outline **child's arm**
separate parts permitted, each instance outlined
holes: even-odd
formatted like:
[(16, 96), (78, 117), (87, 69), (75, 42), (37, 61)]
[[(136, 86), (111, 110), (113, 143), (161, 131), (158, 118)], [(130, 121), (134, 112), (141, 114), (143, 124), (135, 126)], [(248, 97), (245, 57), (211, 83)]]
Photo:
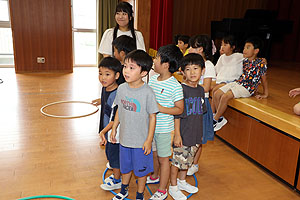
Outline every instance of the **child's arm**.
[(180, 133), (180, 119), (175, 119), (174, 125), (175, 123), (174, 138), (174, 145), (177, 147), (182, 147), (182, 139)]
[(263, 75), (261, 79), (261, 81), (263, 88), (263, 94), (257, 94), (255, 97), (258, 99), (262, 99), (267, 98), (269, 93), (268, 90), (268, 86), (267, 79), (266, 75)]
[(143, 145), (142, 149), (144, 150), (144, 154), (147, 155), (151, 153), (152, 143), (153, 138), (156, 124), (156, 113), (153, 113), (149, 115), (149, 124), (148, 135), (146, 140)]
[(116, 143), (116, 137), (115, 139), (116, 135), (116, 130), (119, 124), (119, 120), (118, 111), (117, 109), (114, 119), (112, 129), (110, 137), (112, 143)]
[(182, 114), (184, 107), (184, 102), (182, 98), (181, 100), (177, 101), (174, 103), (174, 107), (170, 107), (170, 108), (162, 106), (158, 103), (158, 107), (160, 112), (163, 113), (173, 115), (177, 115)]
[(107, 140), (105, 139), (105, 135), (110, 129), (111, 131), (114, 122), (112, 121), (110, 121), (108, 125), (100, 131), (99, 135), (101, 139), (100, 144), (101, 145), (105, 145), (107, 144)]
[(210, 91), (211, 87), (212, 78), (204, 78), (202, 87), (204, 88), (204, 92), (206, 93)]
[(97, 98), (99, 99), (92, 100), (92, 104), (96, 105), (97, 106), (101, 105), (101, 98)]
[(295, 97), (300, 94), (300, 88), (296, 88), (289, 91), (289, 96), (294, 98)]

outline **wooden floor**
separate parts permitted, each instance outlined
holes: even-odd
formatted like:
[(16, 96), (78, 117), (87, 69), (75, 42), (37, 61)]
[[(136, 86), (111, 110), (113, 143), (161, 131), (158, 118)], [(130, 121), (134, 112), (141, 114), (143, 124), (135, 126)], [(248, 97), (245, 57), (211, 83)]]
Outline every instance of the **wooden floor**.
[[(35, 75), (15, 74), (13, 68), (0, 68), (0, 78), (4, 81), (0, 86), (0, 200), (11, 200), (36, 195), (63, 195), (79, 200), (111, 199), (114, 195), (99, 188), (106, 161), (104, 150), (98, 146), (99, 138), (97, 133), (98, 127), (99, 115), (95, 114), (87, 117), (74, 119), (60, 119), (43, 116), (40, 112), (40, 108), (47, 103), (64, 100), (74, 100), (91, 101), (99, 96), (100, 89), (97, 68), (74, 68), (74, 73), (63, 75), (48, 74), (44, 75)], [(300, 195), (245, 158), (222, 142), (218, 139), (204, 146), (204, 150), (200, 162), (200, 170), (197, 174), (200, 191), (189, 199), (225, 200), (246, 199), (264, 200), (268, 199), (277, 200), (300, 199)], [(131, 181), (129, 198), (134, 199), (136, 190), (134, 181)], [(53, 111), (63, 115), (64, 109)], [(158, 186), (152, 185), (150, 190), (154, 191)], [(149, 193), (145, 190), (145, 197), (150, 198)], [(188, 178), (188, 182), (194, 183), (192, 178)]]

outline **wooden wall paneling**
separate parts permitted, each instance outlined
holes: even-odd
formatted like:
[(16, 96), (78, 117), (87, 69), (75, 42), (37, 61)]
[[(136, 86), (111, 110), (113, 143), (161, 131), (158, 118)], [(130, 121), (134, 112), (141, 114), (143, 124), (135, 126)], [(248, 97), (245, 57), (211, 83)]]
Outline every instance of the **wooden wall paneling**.
[(219, 136), (237, 148), (241, 151), (246, 154), (248, 154), (248, 147), (249, 143), (250, 131), (251, 124), (252, 122), (250, 118), (232, 109), (228, 108), (225, 113), (224, 115), (228, 122), (222, 129), (217, 132), (218, 137)]
[(147, 0), (136, 0), (137, 12), (137, 30), (141, 31), (143, 35), (146, 49), (147, 52), (149, 50), (150, 36), (150, 26), (151, 8), (151, 1)]
[(291, 138), (279, 132), (256, 121), (252, 122), (250, 137), (249, 142), (249, 156), (280, 177), (289, 183), (289, 184), (294, 185), (295, 176), (296, 172), (299, 150), (300, 143), (294, 139)]
[(250, 8), (255, 8), (260, 9), (266, 7), (267, 0), (242, 0), (244, 1), (236, 0), (225, 0), (221, 1), (217, 0), (192, 0), (186, 1), (178, 0), (174, 0), (174, 5), (173, 28), (173, 35), (178, 34), (185, 34), (191, 36), (197, 34), (210, 34), (210, 27), (211, 21), (217, 20), (221, 20), (224, 18), (242, 18), (244, 15), (246, 10)]
[[(16, 73), (33, 72), (72, 72), (73, 68), (72, 36), (71, 9), (71, 0), (29, 0), (17, 1), (9, 0), (12, 27)], [(37, 57), (45, 57), (46, 60), (44, 64), (37, 64)]]

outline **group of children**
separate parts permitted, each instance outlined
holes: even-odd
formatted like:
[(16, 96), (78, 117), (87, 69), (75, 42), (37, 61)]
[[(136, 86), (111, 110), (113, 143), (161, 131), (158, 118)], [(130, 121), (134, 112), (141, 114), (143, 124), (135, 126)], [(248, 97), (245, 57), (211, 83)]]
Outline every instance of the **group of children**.
[[(184, 199), (188, 198), (180, 191), (191, 193), (198, 193), (198, 188), (186, 182), (186, 176), (191, 175), (198, 171), (198, 163), (203, 145), (209, 140), (213, 140), (214, 132), (226, 124), (226, 119), (222, 116), (226, 109), (228, 101), (233, 98), (248, 97), (255, 93), (260, 82), (263, 86), (263, 94), (257, 94), (256, 98), (266, 98), (268, 94), (266, 78), (266, 69), (265, 61), (257, 57), (260, 47), (260, 41), (255, 38), (247, 40), (245, 45), (243, 54), (234, 53), (235, 45), (233, 39), (229, 37), (223, 39), (221, 49), (223, 53), (215, 67), (211, 61), (212, 57), (212, 41), (208, 35), (198, 35), (190, 38), (188, 52), (183, 58), (182, 50), (173, 44), (160, 47), (154, 60), (143, 50), (136, 50), (135, 40), (128, 36), (123, 35), (113, 40), (112, 44), (114, 52), (114, 57), (107, 57), (101, 60), (99, 67), (99, 80), (103, 87), (100, 99), (93, 100), (94, 104), (101, 105), (100, 129), (101, 145), (106, 144), (106, 154), (110, 165), (113, 169), (113, 174), (107, 178), (101, 188), (105, 190), (122, 189), (113, 199), (118, 200), (126, 198), (128, 194), (128, 187), (133, 171), (137, 179), (137, 188), (136, 199), (144, 199), (143, 193), (145, 188), (145, 184), (159, 183), (158, 189), (150, 199), (154, 200), (165, 199), (169, 193), (174, 199)], [(184, 78), (181, 84), (171, 75), (178, 70), (180, 66)], [(153, 66), (157, 74), (151, 77), (148, 84), (143, 81)], [(210, 91), (212, 91), (212, 106), (208, 101)], [(212, 82), (216, 79), (217, 85), (213, 87)], [(171, 167), (169, 159), (173, 153)], [(174, 130), (173, 145), (171, 136)], [(170, 186), (166, 191), (170, 180)]]

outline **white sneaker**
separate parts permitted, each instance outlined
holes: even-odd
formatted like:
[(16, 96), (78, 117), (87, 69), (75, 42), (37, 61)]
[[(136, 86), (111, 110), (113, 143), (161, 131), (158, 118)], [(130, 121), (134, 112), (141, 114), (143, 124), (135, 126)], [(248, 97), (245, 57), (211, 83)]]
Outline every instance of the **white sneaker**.
[(110, 191), (111, 190), (120, 189), (121, 187), (122, 182), (121, 181), (117, 183), (116, 184), (115, 179), (113, 179), (113, 180), (104, 184), (101, 184), (100, 187), (104, 190)]
[(128, 190), (125, 195), (124, 195), (120, 193), (116, 194), (113, 198), (112, 200), (121, 200), (125, 199), (128, 195)]
[(110, 165), (108, 161), (106, 164), (107, 169), (108, 168), (109, 169), (113, 169)]
[(114, 174), (112, 174), (103, 181), (106, 183), (111, 182), (114, 178)]
[(160, 182), (159, 177), (157, 179), (153, 180), (152, 181), (151, 176), (148, 176), (146, 182), (146, 184), (158, 184)]
[(187, 174), (189, 176), (191, 176), (197, 172), (198, 172), (199, 168), (198, 165), (192, 164), (192, 166), (188, 169)]
[(217, 121), (218, 122), (214, 124), (214, 130), (215, 132), (221, 129), (227, 122), (228, 121), (224, 118), (226, 117), (222, 117)]
[(161, 193), (163, 192), (156, 191), (151, 197), (149, 200), (163, 200), (167, 198), (168, 194), (167, 190), (165, 194)]
[(186, 182), (186, 180), (182, 181), (181, 182), (178, 178), (177, 180), (177, 185), (179, 190), (183, 190), (189, 193), (192, 193), (193, 194), (198, 192), (198, 188), (194, 186), (193, 186)]
[(188, 198), (179, 190), (177, 185), (175, 186), (171, 186), (170, 184), (169, 189), (169, 193), (171, 197), (175, 200), (185, 200)]

